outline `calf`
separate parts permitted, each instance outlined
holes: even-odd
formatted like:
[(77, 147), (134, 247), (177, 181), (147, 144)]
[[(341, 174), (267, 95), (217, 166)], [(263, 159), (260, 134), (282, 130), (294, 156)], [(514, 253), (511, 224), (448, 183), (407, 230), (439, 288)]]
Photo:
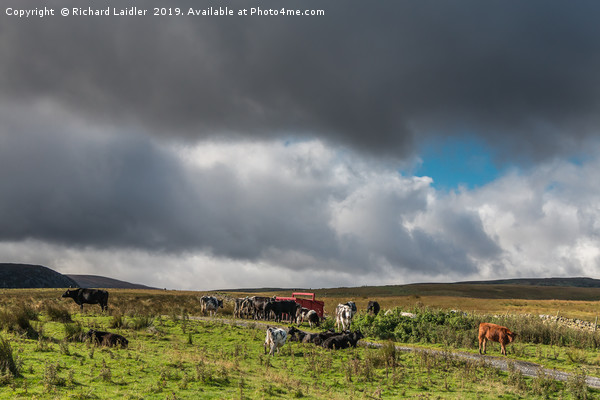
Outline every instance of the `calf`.
[(380, 306), (378, 302), (376, 301), (369, 301), (367, 308), (367, 312), (373, 312), (374, 315), (377, 316), (380, 310)]
[(283, 329), (279, 328), (275, 328), (269, 327), (266, 332), (266, 336), (264, 346), (264, 351), (266, 355), (268, 346), (270, 349), (269, 354), (274, 356), (276, 349), (279, 353), (279, 348), (283, 346), (286, 342), (287, 338), (287, 332)]
[(486, 352), (486, 344), (488, 340), (500, 343), (501, 347), (501, 354), (506, 355), (506, 345), (513, 342), (517, 334), (512, 332), (507, 328), (502, 326), (490, 323), (480, 323), (479, 328), (479, 333), (478, 337), (479, 341), (479, 353), (482, 354), (482, 346), (484, 355)]
[(112, 347), (115, 346), (119, 346), (125, 349), (128, 345), (128, 340), (121, 335), (113, 333), (94, 330), (95, 329), (90, 329), (84, 336), (85, 339), (89, 339), (96, 343), (100, 345)]
[(79, 289), (67, 290), (62, 296), (62, 298), (72, 298), (80, 307), (83, 312), (83, 304), (99, 304), (102, 310), (103, 311), (107, 310), (108, 295), (108, 291), (96, 289), (78, 288)]
[(219, 308), (223, 308), (223, 300), (220, 300), (213, 296), (203, 296), (200, 300), (201, 306), (201, 310), (204, 316), (208, 312), (212, 316), (216, 314)]

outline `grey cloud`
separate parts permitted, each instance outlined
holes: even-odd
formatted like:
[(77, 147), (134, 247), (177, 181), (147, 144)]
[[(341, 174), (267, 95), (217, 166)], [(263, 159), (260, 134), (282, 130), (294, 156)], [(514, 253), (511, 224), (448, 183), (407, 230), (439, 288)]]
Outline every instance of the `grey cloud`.
[[(308, 1), (287, 1), (286, 8), (324, 8), (327, 16), (303, 18), (244, 17), (222, 18), (49, 18), (22, 22), (4, 16), (0, 36), (0, 88), (3, 96), (29, 100), (41, 97), (51, 98), (95, 121), (138, 123), (158, 135), (174, 135), (193, 140), (219, 135), (271, 138), (281, 135), (316, 136), (365, 151), (402, 157), (411, 153), (415, 142), (428, 135), (479, 134), (507, 158), (539, 159), (580, 148), (586, 137), (598, 134), (600, 31), (596, 19), (600, 5), (590, 2), (529, 1), (525, 2), (496, 1), (420, 2)], [(229, 1), (218, 6), (249, 7), (246, 1)], [(199, 7), (196, 2), (179, 1), (172, 6)], [(265, 1), (260, 7), (280, 7), (282, 3)], [(82, 6), (77, 2), (57, 1), (56, 5)]]

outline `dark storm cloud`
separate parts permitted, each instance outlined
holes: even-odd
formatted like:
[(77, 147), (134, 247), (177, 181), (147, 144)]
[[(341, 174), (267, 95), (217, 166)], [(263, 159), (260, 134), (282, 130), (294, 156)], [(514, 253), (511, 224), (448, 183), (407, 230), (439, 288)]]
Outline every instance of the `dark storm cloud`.
[[(597, 22), (600, 6), (597, 2), (517, 1), (384, 1), (304, 1), (218, 2), (214, 6), (313, 8), (326, 10), (325, 17), (241, 17), (51, 18), (20, 20), (3, 16), (0, 31), (0, 87), (2, 96), (29, 101), (48, 97), (97, 122), (136, 123), (158, 135), (175, 135), (192, 140), (217, 135), (264, 137), (313, 135), (362, 150), (404, 156), (411, 152), (415, 140), (425, 135), (477, 133), (507, 155), (537, 159), (578, 148), (587, 136), (598, 134), (600, 94), (600, 29)], [(197, 2), (178, 1), (168, 6), (199, 7)], [(78, 2), (47, 2), (56, 7), (82, 5)], [(18, 7), (39, 6), (38, 2), (19, 2)], [(120, 0), (113, 5), (128, 6)]]
[[(297, 184), (303, 173), (294, 173), (291, 182), (277, 171), (252, 174), (250, 178), (244, 180), (238, 165), (219, 163), (206, 168), (188, 167), (173, 149), (143, 135), (125, 131), (98, 130), (75, 123), (70, 126), (63, 125), (63, 116), (56, 108), (49, 111), (23, 107), (0, 112), (0, 116), (9, 129), (0, 127), (0, 218), (0, 241), (12, 242), (33, 239), (77, 248), (122, 249), (133, 248), (170, 253), (203, 251), (234, 259), (257, 260), (269, 249), (305, 252), (317, 257), (336, 257), (336, 234), (327, 226), (328, 214), (326, 202), (337, 195), (325, 183)], [(296, 168), (293, 159), (284, 167)]]

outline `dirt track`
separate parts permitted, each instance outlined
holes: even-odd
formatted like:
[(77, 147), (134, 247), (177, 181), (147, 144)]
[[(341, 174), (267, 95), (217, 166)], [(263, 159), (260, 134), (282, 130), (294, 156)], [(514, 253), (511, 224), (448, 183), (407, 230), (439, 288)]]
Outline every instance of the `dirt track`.
[[(452, 356), (457, 357), (475, 362), (483, 362), (502, 371), (508, 371), (510, 363), (525, 376), (530, 377), (536, 377), (540, 370), (545, 374), (559, 381), (567, 381), (572, 374), (565, 372), (544, 368), (540, 365), (535, 363), (517, 360), (506, 357), (500, 357), (453, 351)], [(258, 321), (248, 321), (227, 319), (203, 317), (189, 317), (192, 319), (211, 321), (219, 321), (225, 323), (243, 326), (255, 325), (258, 323), (268, 324), (268, 322)], [(441, 354), (448, 353), (441, 350), (428, 349), (424, 349), (406, 346), (396, 346), (396, 350), (405, 352), (422, 351), (432, 354)], [(586, 382), (589, 387), (600, 389), (600, 378), (586, 376)], [(365, 346), (378, 348), (383, 346), (380, 344), (362, 341), (360, 343)]]
[[(524, 376), (532, 377), (536, 377), (540, 370), (545, 374), (552, 377), (556, 380), (562, 381), (566, 381), (572, 374), (565, 372), (544, 368), (540, 365), (535, 363), (517, 360), (506, 357), (499, 357), (462, 352), (451, 352), (452, 356), (457, 357), (475, 362), (483, 362), (488, 365), (505, 371), (509, 371), (509, 364), (513, 364), (516, 369), (522, 372)], [(446, 352), (439, 350), (427, 349), (423, 349), (405, 346), (396, 346), (396, 350), (405, 352), (422, 351), (432, 354), (443, 354)], [(588, 376), (586, 379), (587, 386), (594, 388), (600, 388), (600, 378)], [(366, 342), (364, 345), (377, 348), (383, 345)]]

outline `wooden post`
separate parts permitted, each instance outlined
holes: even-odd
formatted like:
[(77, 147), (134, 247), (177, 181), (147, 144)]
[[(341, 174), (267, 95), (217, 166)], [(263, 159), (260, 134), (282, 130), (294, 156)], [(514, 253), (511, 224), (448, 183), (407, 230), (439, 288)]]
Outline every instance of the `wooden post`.
[(597, 315), (595, 319), (594, 332), (598, 329), (597, 328), (598, 317)]

